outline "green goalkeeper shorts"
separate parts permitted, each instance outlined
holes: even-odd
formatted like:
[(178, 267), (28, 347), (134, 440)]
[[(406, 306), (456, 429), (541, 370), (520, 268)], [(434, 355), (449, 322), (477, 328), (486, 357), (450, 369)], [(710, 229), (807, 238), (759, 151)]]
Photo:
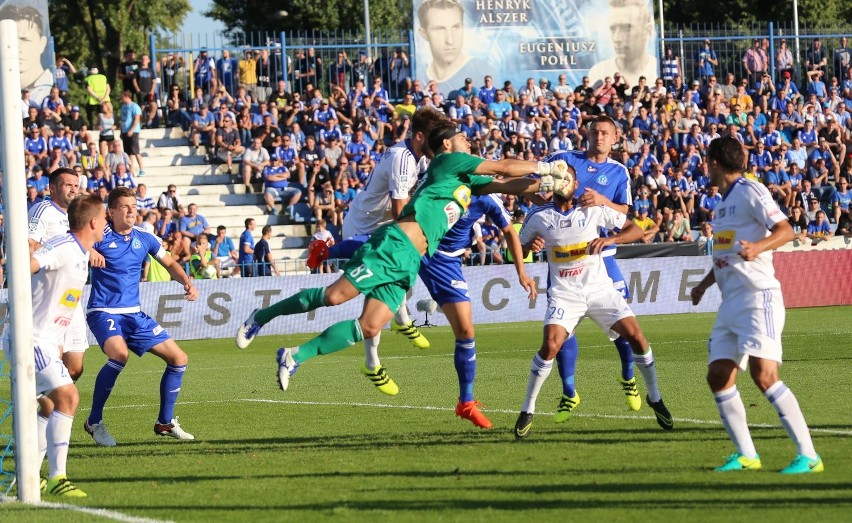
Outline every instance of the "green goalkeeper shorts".
[(403, 302), (407, 291), (413, 287), (420, 267), (421, 255), (395, 222), (381, 227), (374, 232), (366, 243), (361, 246), (343, 266), (344, 275), (365, 298), (374, 298), (386, 304), (390, 310), (395, 312)]

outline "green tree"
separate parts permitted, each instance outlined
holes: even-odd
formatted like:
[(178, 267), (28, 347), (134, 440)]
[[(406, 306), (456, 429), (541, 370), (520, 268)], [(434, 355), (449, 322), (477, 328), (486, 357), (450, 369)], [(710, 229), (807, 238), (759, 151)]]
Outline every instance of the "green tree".
[[(709, 2), (702, 0), (663, 0), (665, 20), (667, 24), (687, 24), (692, 23), (744, 25), (759, 21), (780, 21), (793, 19), (793, 9), (791, 1), (765, 0), (716, 0)], [(852, 20), (852, 3), (847, 0), (798, 0), (800, 22), (812, 25), (821, 25)]]
[[(258, 32), (301, 31), (333, 32), (338, 31), (363, 31), (363, 0), (327, 0), (321, 3), (314, 0), (260, 0), (249, 2), (242, 0), (214, 0), (210, 10), (204, 13), (208, 17), (221, 21), (235, 37)], [(411, 26), (411, 2), (403, 0), (369, 0), (371, 29), (377, 31), (388, 31), (406, 29)]]
[(49, 12), (51, 32), (55, 40), (55, 53), (67, 56), (76, 64), (98, 65), (113, 81), (125, 49), (130, 48), (142, 53), (148, 46), (148, 36), (152, 33), (178, 30), (190, 9), (189, 0), (49, 0)]

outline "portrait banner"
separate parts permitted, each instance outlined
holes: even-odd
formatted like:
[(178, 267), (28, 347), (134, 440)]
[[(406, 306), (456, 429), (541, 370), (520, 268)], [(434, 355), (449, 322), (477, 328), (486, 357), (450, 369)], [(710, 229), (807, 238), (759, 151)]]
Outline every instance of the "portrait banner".
[(48, 96), (54, 83), (54, 77), (51, 68), (53, 61), (52, 56), (48, 42), (50, 37), (47, 0), (0, 0), (0, 20), (10, 19), (16, 22), (18, 34), (19, 58), (22, 90), (27, 89), (30, 93), (30, 102), (40, 106), (44, 98)]
[(465, 79), (470, 78), (475, 87), (482, 86), (484, 75), (490, 75), (499, 89), (507, 79), (517, 89), (523, 86), (528, 78), (534, 78), (537, 86), (541, 77), (556, 85), (559, 74), (565, 74), (568, 86), (578, 86), (584, 76), (590, 76), (591, 84), (619, 72), (631, 86), (636, 85), (640, 76), (646, 76), (650, 84), (658, 75), (657, 33), (652, 0), (414, 0), (414, 30), (416, 77), (424, 82), (436, 81), (442, 94), (448, 96), (465, 85)]

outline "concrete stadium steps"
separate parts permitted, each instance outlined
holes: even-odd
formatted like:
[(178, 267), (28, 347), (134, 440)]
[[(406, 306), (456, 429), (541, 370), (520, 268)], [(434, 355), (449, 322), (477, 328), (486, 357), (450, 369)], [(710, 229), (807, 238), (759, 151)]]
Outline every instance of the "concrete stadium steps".
[[(141, 131), (140, 138), (145, 176), (137, 178), (137, 183), (144, 183), (148, 190), (148, 195), (156, 200), (172, 183), (178, 187), (178, 193), (184, 205), (194, 203), (198, 205), (200, 214), (207, 218), (213, 234), (217, 226), (222, 225), (228, 227), (228, 234), (237, 245), (246, 218), (253, 218), (257, 224), (253, 236), (256, 242), (260, 240), (263, 226), (272, 225), (271, 251), (275, 259), (279, 261), (279, 267), (290, 272), (304, 270), (304, 261), (314, 228), (311, 223), (292, 223), (291, 219), (277, 214), (267, 216), (261, 193), (247, 193), (243, 184), (233, 184), (233, 176), (225, 173), (225, 166), (204, 164), (204, 148), (199, 148), (197, 155), (188, 144), (180, 128), (166, 129), (146, 129)], [(300, 203), (298, 215), (309, 216), (307, 207)]]

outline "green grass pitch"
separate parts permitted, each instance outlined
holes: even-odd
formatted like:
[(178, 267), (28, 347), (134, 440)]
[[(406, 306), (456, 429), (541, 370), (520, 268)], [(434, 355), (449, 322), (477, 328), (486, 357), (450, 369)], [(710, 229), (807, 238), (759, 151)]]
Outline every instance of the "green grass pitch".
[[(191, 359), (177, 411), (183, 426), (198, 437), (196, 442), (179, 442), (153, 436), (162, 363), (157, 357), (133, 358), (120, 378), (104, 416), (118, 447), (98, 448), (81, 427), (90, 405), (93, 381), (105, 358), (97, 349), (88, 351), (69, 461), (69, 476), (90, 495), (74, 505), (112, 510), (131, 517), (178, 521), (518, 521), (754, 521), (848, 521), (852, 514), (852, 404), (849, 392), (852, 307), (789, 310), (784, 334), (785, 354), (782, 377), (798, 397), (827, 470), (808, 477), (784, 477), (778, 473), (796, 454), (773, 409), (744, 374), (739, 383), (764, 471), (727, 474), (710, 471), (734, 450), (718, 420), (714, 401), (705, 383), (706, 341), (714, 317), (708, 313), (639, 318), (655, 351), (662, 393), (677, 423), (673, 432), (659, 430), (647, 405), (637, 414), (628, 411), (617, 383), (618, 365), (615, 349), (589, 320), (579, 327), (581, 350), (576, 383), (583, 402), (570, 422), (556, 426), (551, 419), (561, 391), (555, 369), (541, 393), (531, 435), (518, 443), (510, 433), (524, 396), (530, 361), (541, 340), (541, 323), (482, 325), (477, 328), (478, 372), (475, 392), (495, 426), (487, 432), (453, 416), (457, 395), (452, 335), (448, 328), (425, 329), (433, 348), (414, 350), (403, 337), (385, 331), (380, 349), (384, 366), (402, 389), (396, 397), (382, 396), (359, 371), (363, 358), (362, 345), (308, 362), (294, 375), (288, 392), (279, 392), (275, 379), (275, 347), (303, 342), (308, 336), (260, 337), (247, 351), (236, 350), (231, 339), (181, 342)], [(106, 521), (89, 514), (7, 504), (0, 505), (1, 521)]]

